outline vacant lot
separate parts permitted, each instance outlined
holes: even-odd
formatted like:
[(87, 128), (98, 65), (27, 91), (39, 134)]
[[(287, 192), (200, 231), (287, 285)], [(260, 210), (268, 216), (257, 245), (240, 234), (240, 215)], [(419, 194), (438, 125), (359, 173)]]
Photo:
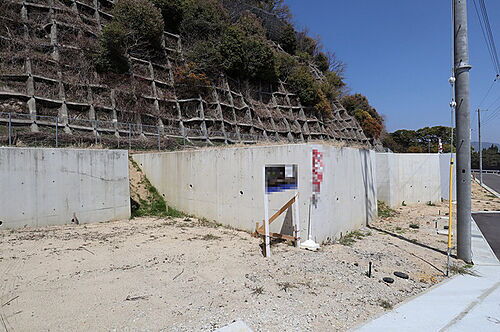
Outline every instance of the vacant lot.
[[(446, 256), (435, 249), (444, 249), (444, 237), (435, 233), (435, 216), (442, 207), (428, 207), (425, 215), (419, 215), (420, 229), (411, 228), (401, 218), (415, 207), (402, 207), (398, 214), (344, 238), (341, 243), (324, 246), (320, 252), (306, 252), (282, 243), (272, 246), (273, 256), (268, 260), (261, 256), (258, 240), (248, 234), (188, 218), (166, 219), (143, 218), (91, 225), (73, 225), (0, 232), (0, 304), (0, 325), (9, 330), (164, 330), (168, 331), (211, 330), (241, 318), (256, 330), (329, 330), (353, 327), (442, 280)], [(408, 273), (410, 279), (402, 279), (392, 275), (396, 271)], [(366, 277), (369, 262), (373, 263), (373, 278)], [(381, 279), (386, 276), (394, 278), (394, 284), (386, 284)], [(421, 236), (425, 245), (419, 243)]]

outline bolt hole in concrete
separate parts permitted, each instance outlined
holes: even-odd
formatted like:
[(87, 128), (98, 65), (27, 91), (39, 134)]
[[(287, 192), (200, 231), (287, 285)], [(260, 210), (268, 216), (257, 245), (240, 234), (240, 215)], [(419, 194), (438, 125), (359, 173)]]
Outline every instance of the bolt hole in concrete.
[(238, 192), (241, 194), (239, 195), (243, 195), (243, 191)]
[(0, 220), (0, 227), (3, 223), (4, 222)]
[(191, 188), (193, 188), (193, 185), (191, 184), (188, 186)]

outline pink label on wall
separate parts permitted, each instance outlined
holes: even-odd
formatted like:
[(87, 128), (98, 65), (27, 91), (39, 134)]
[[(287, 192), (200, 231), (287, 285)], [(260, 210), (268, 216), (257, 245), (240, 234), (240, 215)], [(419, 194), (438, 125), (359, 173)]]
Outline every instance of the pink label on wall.
[(313, 149), (312, 160), (312, 175), (313, 193), (320, 193), (321, 184), (323, 180), (324, 163), (323, 160), (323, 153), (317, 150), (318, 149)]

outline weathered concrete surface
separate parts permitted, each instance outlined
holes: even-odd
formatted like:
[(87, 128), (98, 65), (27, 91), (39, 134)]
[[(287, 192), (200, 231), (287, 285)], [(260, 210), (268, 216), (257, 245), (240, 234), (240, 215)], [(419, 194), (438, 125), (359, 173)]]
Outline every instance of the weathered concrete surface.
[[(300, 220), (303, 239), (307, 237), (307, 229), (310, 199), (312, 192), (312, 151), (315, 147), (324, 153), (324, 179), (318, 204), (310, 209), (313, 228), (313, 237), (319, 242), (331, 240), (347, 232), (365, 225), (376, 216), (375, 155), (374, 151), (350, 148), (342, 148), (325, 145), (298, 144), (288, 145), (226, 148), (133, 155), (151, 182), (171, 205), (185, 212), (210, 219), (243, 230), (254, 231), (256, 222), (261, 222), (264, 217), (264, 209), (263, 168), (265, 164), (298, 164)], [(270, 203), (271, 214), (278, 210), (294, 193), (290, 191), (271, 194)], [(289, 210), (286, 216), (280, 218), (271, 225), (271, 231), (289, 233), (286, 229), (292, 214)]]
[(130, 204), (128, 166), (128, 152), (119, 150), (92, 150), (62, 149), (28, 148), (0, 148), (0, 219), (2, 223), (1, 228), (15, 228), (19, 227), (63, 224), (70, 223), (75, 213), (80, 223), (98, 222), (126, 218), (130, 217)]
[[(451, 155), (449, 152), (445, 154), (439, 154), (440, 164), (441, 191), (441, 197), (446, 200), (449, 200), (449, 183), (450, 178), (449, 174), (450, 168), (450, 159)], [(457, 155), (453, 154), (454, 161), (453, 170), (453, 184), (452, 182), (453, 188), (453, 196), (452, 200), (456, 200), (456, 189), (457, 185), (456, 178), (456, 156)]]
[(376, 161), (377, 195), (379, 200), (386, 202), (389, 206), (394, 208), (403, 204), (426, 203), (430, 202), (435, 203), (439, 202), (441, 198), (441, 189), (440, 160), (438, 154), (407, 154), (385, 153), (376, 153)]

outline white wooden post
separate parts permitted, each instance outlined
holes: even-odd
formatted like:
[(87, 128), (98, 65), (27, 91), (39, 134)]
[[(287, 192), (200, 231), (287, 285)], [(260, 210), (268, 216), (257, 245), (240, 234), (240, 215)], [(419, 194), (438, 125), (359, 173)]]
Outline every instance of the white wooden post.
[(269, 203), (268, 194), (266, 190), (266, 167), (264, 164), (263, 173), (263, 180), (264, 184), (263, 188), (264, 192), (264, 206), (265, 214), (264, 218), (265, 236), (265, 256), (270, 258), (271, 254), (270, 248), (269, 221)]
[(297, 238), (296, 243), (296, 247), (299, 247), (300, 245), (300, 223), (299, 204), (299, 193), (297, 190), (295, 197), (295, 205), (294, 210), (295, 214), (294, 218), (295, 226), (295, 237)]

